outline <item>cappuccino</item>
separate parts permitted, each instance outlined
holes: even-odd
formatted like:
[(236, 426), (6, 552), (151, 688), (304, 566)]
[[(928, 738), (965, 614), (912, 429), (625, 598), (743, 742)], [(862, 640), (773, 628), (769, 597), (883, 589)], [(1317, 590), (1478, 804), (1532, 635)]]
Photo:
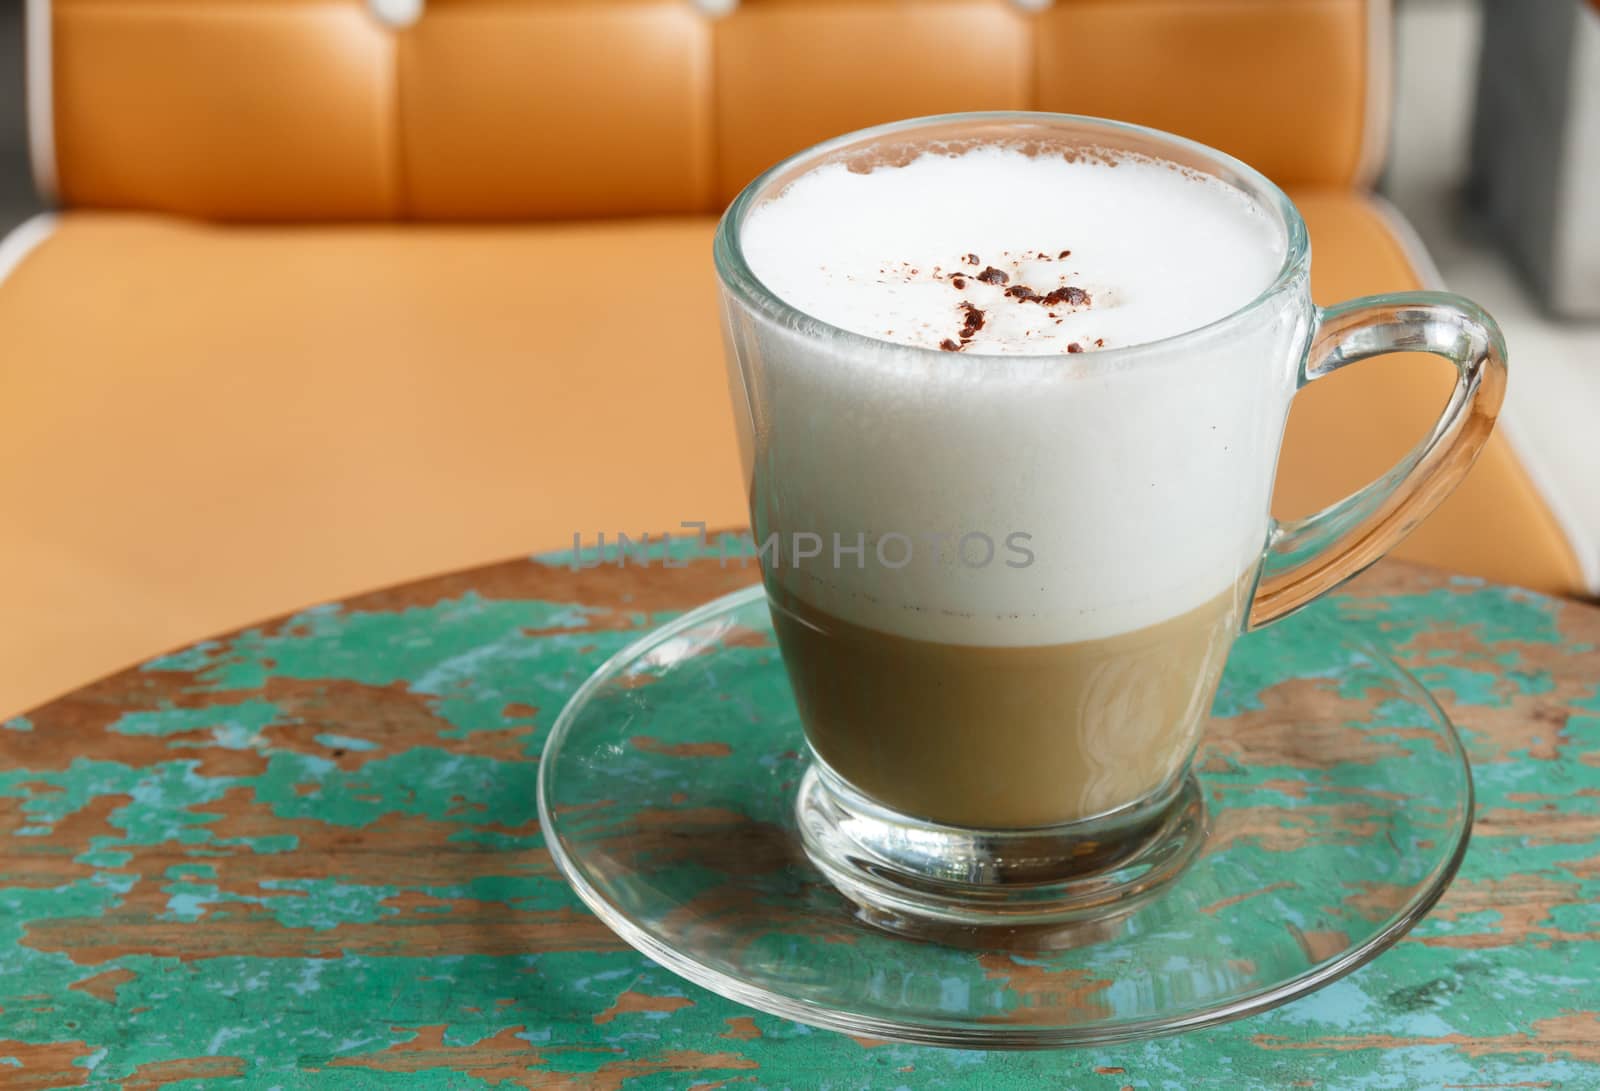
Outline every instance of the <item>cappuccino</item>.
[[(1303, 217), (1271, 181), (1226, 154), (1137, 125), (1062, 114), (991, 112), (913, 119), (838, 137), (772, 168), (734, 199), (715, 236), (731, 393), (767, 600), (812, 761), (794, 784), (794, 818), (809, 861), (873, 923), (922, 938), (992, 947), (1086, 942), (1160, 892), (1205, 850), (1205, 776), (1193, 759), (1235, 636), (1293, 613), (1387, 551), (1461, 479), (1487, 437), (1505, 385), (1500, 331), (1472, 304), (1435, 293), (1397, 293), (1319, 309), (1310, 296), (1310, 251)], [(1299, 388), (1369, 356), (1421, 348), (1455, 365), (1457, 386), (1435, 430), (1397, 469), (1318, 514), (1280, 529), (1269, 515), (1270, 494), (1288, 409)]]
[[(827, 554), (766, 569), (778, 634), (813, 749), (842, 778), (886, 806), (917, 818), (966, 827), (1009, 829), (1065, 823), (1113, 811), (1158, 792), (1186, 768), (1261, 557), (1272, 473), (1294, 377), (1284, 366), (1309, 336), (1304, 312), (1287, 306), (1253, 308), (1206, 336), (1204, 328), (1244, 309), (1275, 281), (1287, 250), (1281, 222), (1232, 185), (1159, 159), (1078, 149), (1064, 153), (988, 145), (872, 165), (830, 162), (802, 174), (749, 211), (740, 230), (744, 257), (755, 277), (805, 319), (787, 323), (751, 313), (733, 315), (732, 336), (761, 367), (732, 375), (750, 413), (745, 460), (756, 536), (805, 532), (865, 542), (864, 563)], [(953, 549), (938, 562), (891, 570), (869, 562), (885, 537), (956, 541), (976, 527), (1021, 533), (1030, 564), (972, 566)], [(1152, 343), (1198, 330), (1182, 355)]]

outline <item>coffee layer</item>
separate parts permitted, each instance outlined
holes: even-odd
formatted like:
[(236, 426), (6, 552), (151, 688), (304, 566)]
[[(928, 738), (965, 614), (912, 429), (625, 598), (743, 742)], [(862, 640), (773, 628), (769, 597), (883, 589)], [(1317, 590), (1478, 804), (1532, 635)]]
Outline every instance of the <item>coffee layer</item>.
[(772, 608), (776, 631), (809, 740), (823, 760), (861, 792), (904, 814), (950, 825), (996, 829), (1033, 828), (1089, 818), (1142, 799), (1172, 780), (1192, 754), (1238, 625), (1248, 587), (1243, 579), (1226, 593), (1166, 622), (1108, 638), (1060, 645), (976, 647), (918, 641), (856, 626), (792, 602)]

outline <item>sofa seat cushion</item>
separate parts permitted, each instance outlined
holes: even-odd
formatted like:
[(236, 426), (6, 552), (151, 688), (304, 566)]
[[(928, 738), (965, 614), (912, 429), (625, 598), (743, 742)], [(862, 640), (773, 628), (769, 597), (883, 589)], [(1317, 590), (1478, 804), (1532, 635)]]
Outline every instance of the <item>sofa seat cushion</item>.
[[(528, 226), (221, 227), (138, 214), (68, 213), (0, 284), (0, 697), (0, 718), (153, 653), (323, 599), (619, 531), (660, 534), (689, 519), (734, 526), (746, 519), (722, 356), (709, 218)], [(1431, 424), (1449, 382), (1440, 368), (1387, 360), (1356, 368), (1310, 390), (1295, 408), (1279, 499), (1287, 509), (1308, 509), (1374, 476)], [(1466, 487), (1402, 551), (1409, 557), (1553, 590), (1575, 590), (1571, 554), (1507, 448), (1496, 442)], [(1356, 195), (1299, 195), (1314, 237), (1317, 296), (1325, 300), (1416, 284), (1416, 276), (1378, 210)]]

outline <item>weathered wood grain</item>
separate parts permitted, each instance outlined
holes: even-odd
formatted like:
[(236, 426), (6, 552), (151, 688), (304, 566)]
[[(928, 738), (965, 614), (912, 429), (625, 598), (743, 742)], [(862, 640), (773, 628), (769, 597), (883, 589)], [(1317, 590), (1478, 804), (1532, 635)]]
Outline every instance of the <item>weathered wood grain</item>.
[[(675, 978), (619, 943), (568, 891), (542, 848), (532, 787), (542, 737), (567, 698), (595, 666), (652, 624), (755, 579), (755, 568), (709, 562), (580, 570), (533, 560), (460, 573), (312, 610), (192, 647), (91, 685), (0, 728), (0, 1087), (163, 1086), (646, 1088), (972, 1086), (1015, 1087), (1600, 1087), (1600, 610), (1389, 562), (1326, 606), (1417, 673), (1464, 730), (1480, 792), (1474, 842), (1460, 877), (1431, 916), (1392, 952), (1320, 993), (1259, 1017), (1170, 1040), (1057, 1054), (973, 1054), (855, 1040), (753, 1013)], [(1354, 899), (1382, 911), (1386, 891), (1376, 887)]]

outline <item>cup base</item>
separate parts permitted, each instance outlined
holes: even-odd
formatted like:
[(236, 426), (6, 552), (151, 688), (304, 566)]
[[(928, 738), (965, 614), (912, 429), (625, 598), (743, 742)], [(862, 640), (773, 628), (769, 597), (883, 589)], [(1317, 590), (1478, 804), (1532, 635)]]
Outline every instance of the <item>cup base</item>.
[(1206, 824), (1202, 793), (1189, 774), (1147, 799), (1098, 818), (1043, 828), (997, 831), (948, 826), (912, 818), (888, 809), (855, 791), (820, 761), (813, 761), (801, 780), (795, 809), (806, 856), (869, 922), (902, 935), (955, 945), (1061, 947), (1104, 939), (1105, 931), (1182, 872), (1203, 846)]

